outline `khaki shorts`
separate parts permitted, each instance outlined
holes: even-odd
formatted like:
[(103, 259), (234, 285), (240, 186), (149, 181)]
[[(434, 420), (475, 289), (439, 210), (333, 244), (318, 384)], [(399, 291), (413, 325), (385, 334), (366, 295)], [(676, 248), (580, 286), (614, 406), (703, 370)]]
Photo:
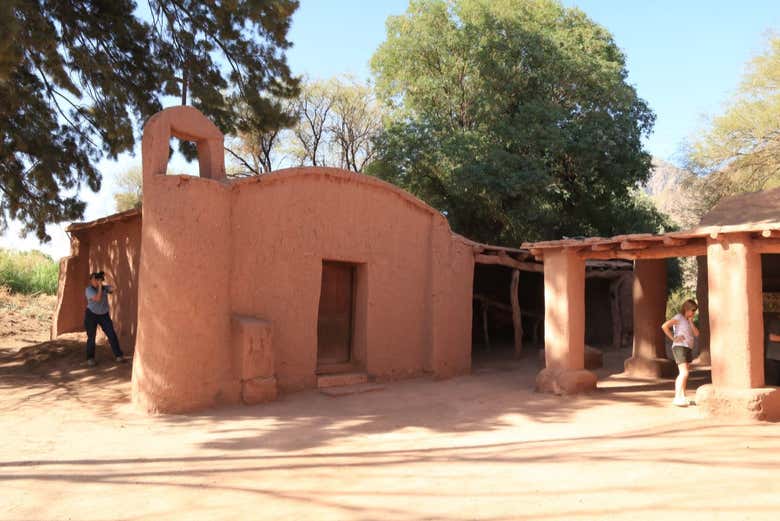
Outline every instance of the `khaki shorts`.
[(676, 364), (690, 363), (692, 360), (692, 349), (684, 346), (672, 346), (672, 353)]

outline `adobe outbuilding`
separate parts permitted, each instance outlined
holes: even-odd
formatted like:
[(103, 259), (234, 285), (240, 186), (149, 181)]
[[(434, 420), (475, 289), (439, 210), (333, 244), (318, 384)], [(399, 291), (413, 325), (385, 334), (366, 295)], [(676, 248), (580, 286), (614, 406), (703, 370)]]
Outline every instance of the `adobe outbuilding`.
[[(543, 314), (541, 284), (535, 281), (544, 269), (527, 250), (479, 244), (452, 233), (443, 215), (402, 190), (371, 177), (328, 168), (291, 169), (251, 179), (227, 180), (224, 173), (222, 134), (201, 114), (188, 106), (161, 111), (145, 125), (143, 141), (144, 208), (69, 226), (73, 254), (61, 261), (59, 299), (51, 334), (82, 330), (83, 289), (88, 272), (101, 268), (120, 287), (110, 298), (115, 325), (125, 347), (135, 346), (132, 399), (148, 411), (186, 412), (224, 403), (254, 403), (273, 399), (280, 392), (376, 379), (383, 380), (426, 374), (442, 379), (470, 371), (473, 321), (479, 320), (486, 347), (490, 345), (487, 326), (496, 316), (511, 316), (514, 356), (521, 356), (524, 336), (533, 343), (540, 339)], [(596, 262), (588, 272), (601, 288), (591, 296), (612, 312), (612, 320), (594, 315), (591, 333), (618, 346), (631, 330), (622, 325), (620, 301), (625, 301), (631, 265)], [(170, 136), (194, 141), (198, 145), (200, 177), (166, 175)]]

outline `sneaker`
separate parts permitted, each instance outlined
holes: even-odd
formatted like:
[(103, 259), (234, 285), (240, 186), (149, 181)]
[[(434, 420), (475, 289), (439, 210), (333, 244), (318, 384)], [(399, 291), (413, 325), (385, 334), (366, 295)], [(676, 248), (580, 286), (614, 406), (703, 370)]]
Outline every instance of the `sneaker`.
[(690, 404), (689, 403), (687, 399), (683, 397), (675, 397), (673, 400), (672, 404), (679, 407), (686, 407)]
[(87, 359), (87, 365), (91, 367), (92, 367), (96, 366), (96, 362), (94, 358), (91, 358)]
[(122, 363), (126, 360), (125, 359), (124, 357), (120, 355), (115, 358), (115, 361), (118, 363)]

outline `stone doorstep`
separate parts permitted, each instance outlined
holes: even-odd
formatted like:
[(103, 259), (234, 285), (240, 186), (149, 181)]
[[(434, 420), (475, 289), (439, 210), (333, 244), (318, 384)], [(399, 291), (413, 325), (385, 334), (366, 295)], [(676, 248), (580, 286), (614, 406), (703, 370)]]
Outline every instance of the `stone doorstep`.
[(365, 383), (363, 384), (359, 384), (343, 386), (323, 388), (319, 389), (320, 393), (334, 398), (363, 393), (379, 391), (384, 390), (386, 386), (372, 383)]
[(344, 373), (317, 375), (317, 387), (320, 389), (332, 387), (339, 387), (363, 384), (368, 383), (368, 377), (366, 373), (360, 372), (352, 372), (348, 373)]

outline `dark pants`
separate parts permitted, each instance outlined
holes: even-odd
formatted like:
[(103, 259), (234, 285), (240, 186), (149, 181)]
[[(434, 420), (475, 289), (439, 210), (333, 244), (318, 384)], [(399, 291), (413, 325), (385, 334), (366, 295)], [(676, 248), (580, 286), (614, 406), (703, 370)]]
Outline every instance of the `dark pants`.
[(108, 339), (115, 358), (123, 355), (109, 314), (98, 315), (86, 308), (84, 324), (87, 334), (87, 340), (86, 353), (87, 359), (92, 359), (95, 355), (95, 342), (97, 327), (99, 324)]

